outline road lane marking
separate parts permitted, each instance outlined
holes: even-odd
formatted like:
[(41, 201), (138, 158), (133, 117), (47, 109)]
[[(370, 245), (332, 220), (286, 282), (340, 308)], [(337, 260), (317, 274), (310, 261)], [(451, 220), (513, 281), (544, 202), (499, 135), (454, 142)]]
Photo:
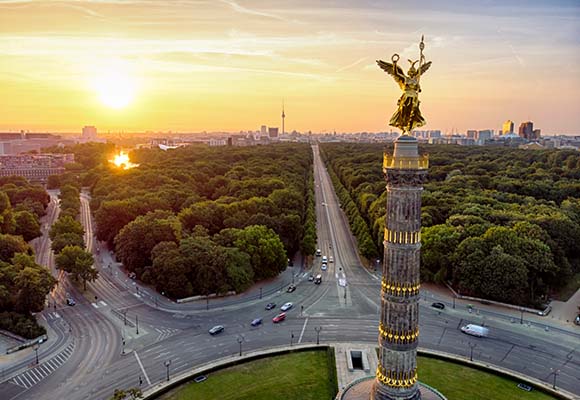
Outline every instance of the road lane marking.
[(135, 356), (138, 363), (149, 385), (151, 385), (151, 382), (148, 376), (140, 359), (136, 351), (134, 351)]
[(298, 342), (298, 344), (300, 344), (302, 340), (305, 329), (308, 322), (308, 318), (306, 318), (306, 319), (303, 326)]

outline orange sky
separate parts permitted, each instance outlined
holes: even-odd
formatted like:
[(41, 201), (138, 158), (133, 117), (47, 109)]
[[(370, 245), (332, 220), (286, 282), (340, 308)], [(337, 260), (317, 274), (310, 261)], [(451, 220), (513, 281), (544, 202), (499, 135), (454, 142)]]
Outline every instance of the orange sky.
[[(282, 98), (286, 105), (286, 130), (329, 132), (385, 131), (400, 94), (398, 86), (373, 63), (376, 58), (388, 59), (397, 51), (403, 60), (418, 57), (418, 41), (424, 32), (427, 58), (434, 64), (422, 80), (421, 109), (428, 122), (426, 129), (456, 130), (498, 128), (506, 118), (517, 123), (530, 118), (543, 133), (580, 134), (580, 71), (580, 3), (573, 1), (487, 1), (484, 8), (465, 1), (301, 1), (89, 0), (48, 1), (32, 0), (0, 0), (0, 130), (63, 131), (78, 132), (83, 125), (96, 125), (99, 131), (202, 131), (259, 129), (259, 125), (279, 126)], [(131, 100), (125, 108), (110, 108), (101, 97), (123, 90), (128, 81)]]

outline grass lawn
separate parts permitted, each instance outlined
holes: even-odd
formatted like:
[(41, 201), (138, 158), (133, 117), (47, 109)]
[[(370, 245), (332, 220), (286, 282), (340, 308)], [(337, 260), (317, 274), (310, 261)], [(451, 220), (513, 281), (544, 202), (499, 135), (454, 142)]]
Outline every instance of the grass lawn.
[(516, 387), (518, 382), (489, 373), (465, 366), (427, 357), (418, 357), (419, 380), (424, 383), (437, 389), (450, 400), (487, 400), (491, 399), (498, 400), (547, 400), (555, 398), (534, 389), (529, 393)]
[(291, 400), (310, 400), (331, 399), (336, 393), (336, 379), (330, 372), (330, 368), (335, 369), (334, 357), (330, 357), (326, 350), (298, 352), (254, 361), (232, 367), (209, 374), (207, 381), (200, 383), (188, 383), (160, 397), (165, 400)]

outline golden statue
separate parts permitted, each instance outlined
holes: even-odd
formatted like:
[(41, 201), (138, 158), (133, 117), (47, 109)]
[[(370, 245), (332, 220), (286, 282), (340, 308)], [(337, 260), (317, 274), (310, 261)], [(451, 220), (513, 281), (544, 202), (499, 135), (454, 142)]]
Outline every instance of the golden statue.
[[(419, 108), (420, 102), (417, 95), (421, 92), (420, 85), (420, 81), (421, 75), (427, 71), (431, 65), (431, 61), (426, 63), (423, 51), (425, 46), (422, 38), (420, 44), (420, 58), (416, 61), (408, 60), (411, 65), (406, 75), (401, 67), (397, 63), (400, 58), (398, 54), (394, 54), (391, 59), (392, 64), (381, 60), (377, 60), (378, 66), (393, 77), (403, 91), (402, 95), (398, 101), (398, 108), (389, 121), (389, 125), (399, 128), (406, 134), (418, 127), (424, 126), (426, 122), (421, 113)], [(418, 69), (414, 68), (416, 63), (420, 63)]]

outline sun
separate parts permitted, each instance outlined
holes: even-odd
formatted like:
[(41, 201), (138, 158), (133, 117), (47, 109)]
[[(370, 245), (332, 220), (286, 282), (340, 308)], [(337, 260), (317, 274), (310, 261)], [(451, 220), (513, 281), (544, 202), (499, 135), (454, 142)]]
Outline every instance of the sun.
[(119, 109), (127, 107), (135, 98), (135, 80), (127, 67), (120, 63), (111, 63), (100, 70), (94, 81), (94, 87), (98, 95), (101, 102), (108, 107), (115, 109)]

